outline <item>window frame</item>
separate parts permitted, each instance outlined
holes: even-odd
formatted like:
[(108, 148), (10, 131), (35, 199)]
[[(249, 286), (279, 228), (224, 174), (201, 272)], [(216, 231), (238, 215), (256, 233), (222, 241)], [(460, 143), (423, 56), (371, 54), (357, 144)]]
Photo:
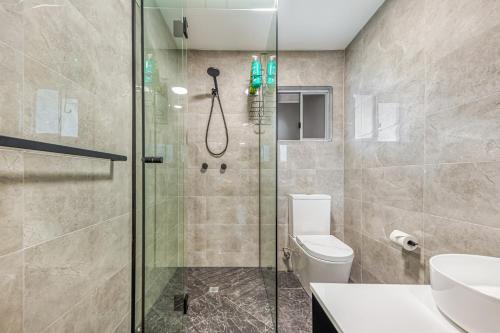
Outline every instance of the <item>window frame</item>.
[[(279, 100), (279, 94), (294, 93), (299, 94), (300, 120), (301, 125), (299, 131), (300, 135), (298, 140), (290, 139), (279, 139), (279, 132), (278, 135), (278, 142), (331, 142), (333, 135), (332, 131), (333, 123), (333, 86), (278, 86), (278, 102)], [(304, 138), (303, 134), (304, 128), (304, 118), (303, 99), (303, 95), (325, 95), (325, 134), (323, 138)], [(279, 101), (277, 104), (279, 113), (279, 105)]]

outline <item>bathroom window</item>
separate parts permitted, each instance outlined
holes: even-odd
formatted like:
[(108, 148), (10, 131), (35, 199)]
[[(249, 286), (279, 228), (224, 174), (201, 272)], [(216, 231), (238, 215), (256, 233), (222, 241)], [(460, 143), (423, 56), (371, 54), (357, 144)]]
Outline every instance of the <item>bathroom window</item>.
[(332, 98), (332, 87), (280, 87), (278, 93), (278, 140), (313, 141), (327, 141), (331, 140)]

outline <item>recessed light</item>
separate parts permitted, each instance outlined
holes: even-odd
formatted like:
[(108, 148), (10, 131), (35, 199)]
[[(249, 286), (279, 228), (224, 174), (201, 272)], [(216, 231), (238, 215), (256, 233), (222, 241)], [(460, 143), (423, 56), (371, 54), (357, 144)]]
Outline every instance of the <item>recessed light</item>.
[(173, 107), (176, 109), (181, 109), (184, 108), (180, 105), (174, 105)]
[(184, 95), (188, 93), (188, 90), (186, 88), (178, 86), (175, 86), (171, 88), (172, 92), (178, 95)]

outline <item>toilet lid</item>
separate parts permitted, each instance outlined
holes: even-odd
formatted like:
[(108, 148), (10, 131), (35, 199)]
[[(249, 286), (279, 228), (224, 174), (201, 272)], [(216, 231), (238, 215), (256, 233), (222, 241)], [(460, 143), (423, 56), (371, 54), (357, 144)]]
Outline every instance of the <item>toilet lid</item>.
[(352, 260), (354, 254), (352, 249), (347, 245), (337, 238), (331, 235), (305, 235), (303, 236), (297, 236), (298, 243), (313, 257), (327, 261), (338, 262), (344, 262)]

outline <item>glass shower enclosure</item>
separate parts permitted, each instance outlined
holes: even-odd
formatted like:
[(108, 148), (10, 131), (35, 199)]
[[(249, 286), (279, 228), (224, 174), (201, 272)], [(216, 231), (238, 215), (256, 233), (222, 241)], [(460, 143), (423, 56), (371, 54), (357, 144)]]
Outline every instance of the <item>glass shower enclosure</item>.
[[(151, 332), (187, 332), (193, 330), (194, 321), (208, 320), (220, 314), (221, 300), (235, 295), (244, 300), (243, 291), (255, 289), (252, 281), (243, 278), (253, 274), (262, 282), (266, 313), (265, 331), (276, 331), (277, 288), (276, 161), (276, 72), (273, 81), (266, 80), (269, 60), (277, 63), (276, 17), (274, 1), (270, 1), (268, 8), (255, 8), (251, 1), (219, 2), (193, 2), (170, 0), (136, 0), (134, 17), (135, 99), (135, 173), (133, 205), (135, 210), (133, 225), (134, 262), (133, 275), (134, 300), (132, 310), (134, 331)], [(227, 54), (217, 48), (217, 40), (207, 40), (208, 46), (201, 50), (196, 41), (202, 25), (215, 17), (232, 20), (240, 14), (251, 20), (253, 15), (267, 15), (263, 46), (256, 50), (241, 49), (241, 44)], [(230, 140), (227, 154), (219, 159), (206, 155), (202, 142), (207, 118), (207, 96), (196, 92), (198, 88), (209, 93), (211, 81), (199, 64), (207, 62), (221, 67), (221, 99), (227, 113)], [(235, 82), (249, 86), (247, 81), (233, 71), (250, 74), (251, 55), (258, 55), (262, 66), (263, 83), (256, 95), (250, 97), (244, 88), (237, 99), (228, 91)], [(237, 202), (241, 199), (256, 203), (250, 207), (240, 204), (226, 209), (226, 214), (215, 216), (211, 204)], [(240, 230), (253, 235), (245, 246), (239, 246), (235, 240)], [(240, 189), (256, 183), (256, 191), (242, 194)], [(237, 291), (224, 287), (228, 279), (238, 279), (228, 284), (242, 287)], [(227, 59), (233, 63), (235, 56), (243, 61), (230, 68)], [(201, 311), (202, 304), (215, 309), (213, 313)], [(201, 169), (201, 161), (209, 163), (208, 170)], [(222, 163), (229, 165), (227, 171), (217, 168)], [(211, 284), (217, 285), (217, 295), (212, 294)], [(237, 308), (252, 307), (252, 304), (242, 303)], [(252, 26), (243, 27), (252, 36)], [(244, 163), (238, 161), (242, 153), (246, 159)], [(212, 130), (216, 131), (221, 128), (216, 124)]]

